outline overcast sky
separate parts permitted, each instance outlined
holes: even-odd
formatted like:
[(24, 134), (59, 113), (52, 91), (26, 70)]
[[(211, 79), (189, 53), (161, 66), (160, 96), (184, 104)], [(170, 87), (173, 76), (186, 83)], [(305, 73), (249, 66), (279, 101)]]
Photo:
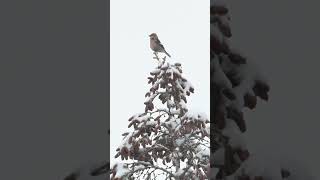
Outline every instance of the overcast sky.
[[(266, 103), (259, 102), (256, 110), (252, 111), (247, 111), (245, 115), (248, 125), (247, 137), (253, 152), (264, 152), (269, 155), (281, 159), (288, 159), (300, 161), (300, 166), (316, 173), (318, 170), (320, 158), (318, 154), (320, 150), (318, 140), (320, 123), (318, 106), (320, 88), (319, 83), (319, 40), (320, 24), (318, 20), (319, 14), (318, 10), (320, 3), (317, 1), (305, 0), (307, 1), (273, 0), (264, 1), (246, 0), (229, 0), (228, 3), (231, 13), (233, 38), (233, 45), (238, 48), (253, 61), (260, 66), (260, 68), (269, 80), (271, 86), (270, 101)], [(316, 179), (320, 179), (319, 174)]]
[(144, 111), (144, 96), (150, 87), (147, 85), (147, 76), (157, 65), (156, 60), (152, 59), (153, 54), (149, 47), (149, 39), (148, 35), (154, 32), (158, 34), (159, 38), (172, 58), (168, 61), (172, 63), (177, 62), (182, 63), (184, 75), (195, 86), (195, 93), (189, 97), (188, 106), (190, 110), (204, 112), (209, 116), (210, 104), (209, 91), (210, 87), (209, 82), (210, 71), (209, 62), (209, 49), (210, 43), (209, 30), (209, 0), (200, 1), (194, 0), (139, 0), (135, 1), (129, 0), (111, 0), (111, 77), (111, 110), (111, 155), (111, 161), (116, 149), (120, 144), (122, 138), (121, 134), (127, 131), (128, 119), (133, 115)]

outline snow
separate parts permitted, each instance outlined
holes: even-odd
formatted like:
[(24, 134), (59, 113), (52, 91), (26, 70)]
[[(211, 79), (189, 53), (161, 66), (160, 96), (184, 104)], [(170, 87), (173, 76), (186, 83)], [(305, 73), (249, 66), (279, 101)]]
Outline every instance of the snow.
[(179, 138), (175, 140), (175, 143), (178, 145), (176, 146), (181, 146), (185, 141), (185, 139), (183, 138)]
[(130, 170), (128, 169), (126, 164), (124, 163), (117, 163), (116, 170), (117, 172), (115, 178), (120, 178), (130, 172)]
[(147, 121), (146, 124), (146, 126), (152, 126), (157, 124), (157, 122), (155, 121)]
[(150, 119), (150, 115), (146, 114), (145, 114), (141, 116), (138, 116), (134, 119), (137, 120), (140, 122), (143, 122)]
[(160, 69), (154, 69), (154, 70), (149, 73), (151, 74), (159, 74), (161, 72)]
[(229, 141), (229, 143), (232, 147), (237, 148), (246, 149), (246, 145), (245, 140), (243, 135), (239, 130), (239, 129), (234, 121), (230, 119), (227, 119), (226, 127), (225, 128), (222, 133), (226, 136), (230, 138)]
[(181, 168), (179, 169), (178, 170), (178, 171), (173, 174), (177, 177), (178, 177), (184, 173), (184, 172)]
[(203, 148), (199, 149), (196, 155), (199, 159), (203, 159), (203, 157), (209, 157), (210, 155), (210, 149), (208, 148)]
[(217, 83), (216, 84), (228, 89), (231, 89), (232, 87), (232, 85), (228, 78), (227, 79), (226, 75), (219, 64), (218, 65), (219, 61), (217, 58), (214, 58), (211, 63), (213, 63), (213, 68), (214, 72), (213, 77), (213, 82)]
[(208, 121), (208, 118), (206, 114), (202, 112), (195, 112), (191, 110), (189, 110), (183, 117), (183, 118), (187, 118), (191, 120), (196, 120), (204, 122)]
[(218, 149), (212, 156), (214, 165), (215, 164), (220, 165), (224, 164), (224, 153), (225, 149), (223, 148)]
[(210, 26), (211, 30), (212, 28), (211, 34), (213, 37), (221, 43), (225, 41), (225, 37), (224, 36), (218, 27), (216, 23), (212, 24)]
[(123, 147), (127, 147), (129, 150), (132, 146), (129, 142), (130, 137), (135, 133), (133, 132), (129, 133), (127, 133), (129, 134), (125, 136), (121, 144), (118, 148), (121, 150)]

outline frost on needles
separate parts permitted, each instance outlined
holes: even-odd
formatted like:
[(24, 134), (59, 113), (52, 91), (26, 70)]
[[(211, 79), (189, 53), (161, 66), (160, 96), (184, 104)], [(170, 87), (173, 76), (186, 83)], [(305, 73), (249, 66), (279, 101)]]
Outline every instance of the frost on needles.
[(204, 113), (190, 113), (187, 107), (187, 97), (194, 93), (194, 86), (182, 75), (182, 65), (179, 63), (171, 64), (164, 58), (160, 59), (156, 53), (154, 58), (158, 60), (159, 64), (150, 74), (148, 78), (148, 84), (150, 84), (150, 89), (145, 95), (145, 108), (144, 112), (136, 114), (129, 118), (128, 128), (132, 130), (123, 134), (123, 141), (117, 150), (116, 158), (122, 158), (111, 169), (110, 176), (112, 180), (137, 179), (177, 179), (181, 180), (186, 179), (208, 179), (208, 175), (210, 152), (209, 148), (210, 142), (209, 138), (210, 134), (209, 120)]

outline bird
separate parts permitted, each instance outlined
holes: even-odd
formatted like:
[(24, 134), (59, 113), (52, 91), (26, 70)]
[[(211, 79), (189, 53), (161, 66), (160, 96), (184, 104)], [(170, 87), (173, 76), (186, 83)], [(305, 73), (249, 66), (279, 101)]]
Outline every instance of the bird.
[(161, 52), (166, 54), (167, 56), (171, 57), (166, 51), (164, 47), (161, 43), (156, 33), (153, 33), (149, 35), (150, 39), (150, 47), (153, 51), (157, 53), (157, 52)]

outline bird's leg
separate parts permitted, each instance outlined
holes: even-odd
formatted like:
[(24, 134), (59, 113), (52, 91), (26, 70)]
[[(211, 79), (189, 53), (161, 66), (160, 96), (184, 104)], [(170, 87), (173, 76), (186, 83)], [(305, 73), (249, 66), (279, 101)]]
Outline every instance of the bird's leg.
[(159, 60), (159, 56), (158, 58), (157, 52), (154, 52), (155, 57), (154, 58), (155, 60), (156, 58), (158, 62)]

